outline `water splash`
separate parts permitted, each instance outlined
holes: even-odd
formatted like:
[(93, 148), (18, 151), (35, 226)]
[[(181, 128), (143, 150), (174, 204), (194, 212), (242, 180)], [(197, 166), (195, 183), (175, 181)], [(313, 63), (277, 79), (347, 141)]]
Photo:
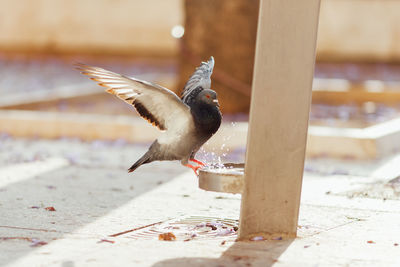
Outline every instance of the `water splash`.
[[(207, 165), (209, 169), (227, 169), (224, 164), (224, 163), (228, 162), (231, 157), (232, 152), (229, 146), (229, 142), (235, 135), (235, 131), (230, 129), (229, 134), (222, 136), (222, 144), (218, 147), (213, 147), (207, 150), (202, 146), (196, 156)], [(230, 122), (231, 127), (236, 127), (236, 122)], [(210, 147), (209, 146), (209, 142), (206, 142), (206, 146)]]

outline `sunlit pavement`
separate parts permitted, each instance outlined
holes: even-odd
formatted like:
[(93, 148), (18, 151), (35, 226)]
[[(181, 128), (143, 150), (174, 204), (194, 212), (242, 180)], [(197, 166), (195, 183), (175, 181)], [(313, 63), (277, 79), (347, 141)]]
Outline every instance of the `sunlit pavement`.
[[(155, 163), (142, 167), (132, 174), (126, 172), (127, 167), (146, 149), (146, 145), (133, 145), (122, 142), (93, 142), (87, 143), (76, 140), (26, 140), (3, 137), (0, 148), (0, 257), (0, 265), (19, 266), (227, 266), (268, 266), (272, 264), (287, 266), (345, 266), (397, 266), (400, 262), (400, 229), (398, 225), (400, 218), (400, 202), (395, 199), (370, 198), (356, 194), (372, 184), (382, 182), (382, 177), (388, 177), (389, 167), (381, 167), (379, 176), (379, 168), (375, 168), (375, 174), (362, 176), (351, 173), (321, 173), (316, 166), (323, 166), (324, 162), (310, 161), (304, 179), (298, 233), (298, 238), (294, 240), (281, 240), (234, 242), (236, 234), (229, 231), (223, 231), (213, 234), (213, 228), (195, 224), (191, 231), (181, 225), (174, 228), (175, 223), (193, 217), (202, 223), (213, 223), (235, 221), (239, 218), (240, 196), (200, 190), (197, 185), (197, 179), (191, 171), (176, 163)], [(176, 234), (177, 241), (160, 241), (157, 234), (168, 231)]]

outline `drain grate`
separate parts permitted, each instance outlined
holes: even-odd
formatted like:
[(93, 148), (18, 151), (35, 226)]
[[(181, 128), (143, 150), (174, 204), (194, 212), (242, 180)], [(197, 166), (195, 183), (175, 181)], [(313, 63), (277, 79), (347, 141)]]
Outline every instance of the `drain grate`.
[(213, 239), (235, 240), (237, 236), (238, 220), (225, 218), (198, 216), (191, 216), (176, 220), (172, 220), (141, 229), (126, 236), (135, 239), (147, 240), (158, 239), (159, 234), (171, 232), (176, 236), (176, 240), (186, 241), (200, 239), (202, 240), (207, 239)]

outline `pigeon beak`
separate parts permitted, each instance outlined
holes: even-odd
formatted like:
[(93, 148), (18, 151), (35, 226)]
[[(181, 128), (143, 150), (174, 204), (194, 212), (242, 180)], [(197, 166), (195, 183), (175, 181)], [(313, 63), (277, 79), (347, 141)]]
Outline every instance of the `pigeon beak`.
[(217, 99), (214, 99), (213, 102), (214, 103), (219, 107), (219, 103)]

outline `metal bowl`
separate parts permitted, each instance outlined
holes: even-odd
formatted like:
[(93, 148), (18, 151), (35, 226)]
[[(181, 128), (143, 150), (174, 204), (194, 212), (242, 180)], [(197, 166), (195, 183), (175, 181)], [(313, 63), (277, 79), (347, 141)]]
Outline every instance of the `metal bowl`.
[(241, 194), (243, 189), (244, 183), (244, 163), (226, 163), (221, 167), (207, 166), (199, 170), (199, 188), (203, 189), (207, 191), (223, 192), (228, 193), (237, 193)]

